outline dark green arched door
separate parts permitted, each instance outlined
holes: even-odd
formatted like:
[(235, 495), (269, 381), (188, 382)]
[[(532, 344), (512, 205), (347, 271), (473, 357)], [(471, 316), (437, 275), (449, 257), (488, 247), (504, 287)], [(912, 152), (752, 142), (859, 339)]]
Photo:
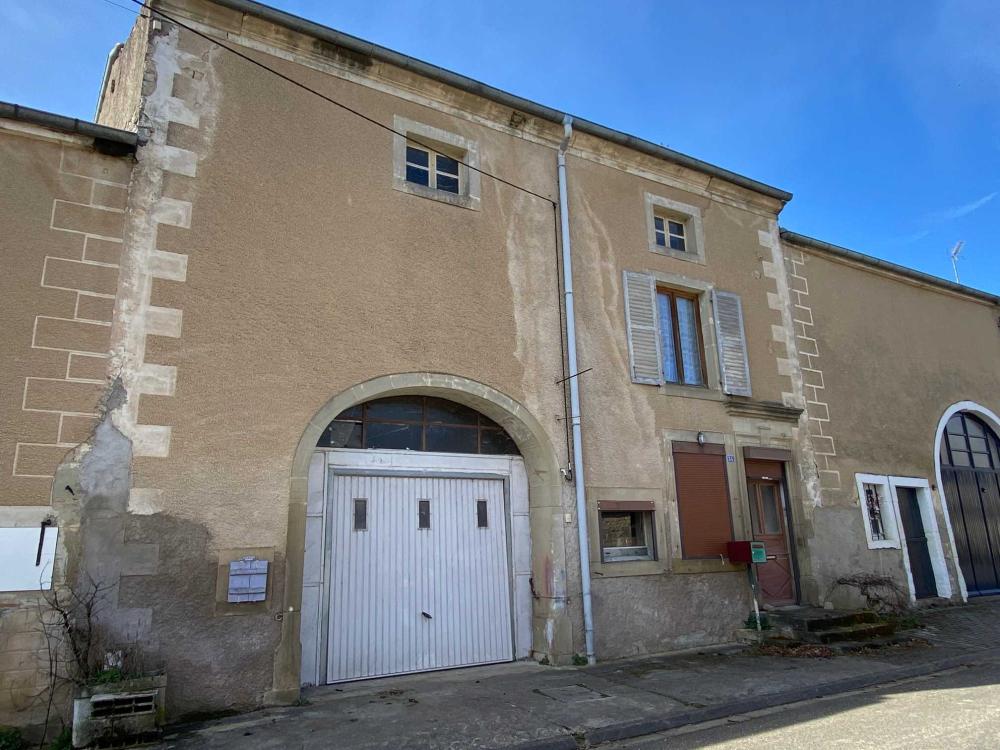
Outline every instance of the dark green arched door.
[(954, 414), (947, 424), (940, 447), (943, 489), (946, 497), (960, 563), (970, 596), (1000, 593), (1000, 439), (985, 422), (968, 412)]

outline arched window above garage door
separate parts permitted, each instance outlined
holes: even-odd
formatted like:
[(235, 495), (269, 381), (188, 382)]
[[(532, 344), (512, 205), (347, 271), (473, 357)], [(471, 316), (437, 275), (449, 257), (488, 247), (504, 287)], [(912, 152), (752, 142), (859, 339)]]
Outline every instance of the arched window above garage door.
[(386, 449), (500, 455), (520, 455), (517, 446), (501, 426), (471, 408), (445, 399), (423, 396), (398, 396), (377, 399), (351, 407), (340, 414), (331, 422), (318, 441), (317, 448)]
[(992, 430), (978, 418), (967, 412), (959, 412), (950, 418), (946, 426), (945, 437), (941, 444), (941, 465), (958, 468), (1000, 469), (1000, 441)]

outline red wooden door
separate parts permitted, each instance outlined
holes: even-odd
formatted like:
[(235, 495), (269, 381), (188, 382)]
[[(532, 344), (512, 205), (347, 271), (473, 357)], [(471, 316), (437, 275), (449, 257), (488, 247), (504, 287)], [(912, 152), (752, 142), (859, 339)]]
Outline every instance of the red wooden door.
[(747, 480), (754, 539), (763, 542), (767, 553), (767, 562), (756, 566), (758, 579), (763, 600), (766, 604), (779, 605), (796, 603), (796, 593), (780, 484), (777, 479), (751, 478)]

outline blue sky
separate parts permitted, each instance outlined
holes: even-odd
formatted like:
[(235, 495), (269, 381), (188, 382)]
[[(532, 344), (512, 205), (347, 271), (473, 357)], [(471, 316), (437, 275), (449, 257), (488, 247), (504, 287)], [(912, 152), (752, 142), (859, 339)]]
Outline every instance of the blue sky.
[[(780, 219), (783, 227), (952, 279), (948, 250), (959, 239), (966, 243), (959, 267), (962, 282), (1000, 294), (1000, 3), (996, 0), (801, 1), (627, 2), (508, 0), (504, 3), (450, 0), (331, 3), (320, 0), (270, 0), (277, 7), (470, 76), (543, 103), (662, 144), (795, 193)], [(127, 35), (134, 16), (102, 0), (0, 0), (0, 99), (91, 120), (108, 50)]]

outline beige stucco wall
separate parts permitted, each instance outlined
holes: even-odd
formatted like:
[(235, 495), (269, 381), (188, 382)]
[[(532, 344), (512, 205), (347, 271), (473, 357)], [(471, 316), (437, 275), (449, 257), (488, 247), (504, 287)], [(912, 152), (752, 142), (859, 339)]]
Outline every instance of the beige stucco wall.
[[(557, 128), (389, 66), (197, 0), (163, 4), (225, 32), (244, 52), (387, 126), (400, 116), (477, 142), (481, 168), (520, 183), (541, 199), (484, 177), (478, 211), (434, 201), (393, 188), (393, 136), (164, 22), (133, 36), (126, 51), (146, 55), (143, 75), (128, 55), (114, 72), (132, 83), (105, 100), (102, 121), (132, 123), (137, 91), (144, 97), (136, 126), (143, 135), (130, 197), (110, 360), (128, 395), (111, 416), (134, 456), (122, 505), (121, 592), (122, 621), (136, 624), (182, 690), (168, 690), (171, 717), (207, 710), (245, 708), (294, 695), (298, 683), (297, 622), (301, 578), (305, 458), (324, 422), (348, 400), (395, 392), (449, 394), (503, 422), (522, 445), (531, 487), (536, 654), (565, 660), (583, 648), (572, 486), (558, 476), (567, 458), (555, 214)], [(858, 336), (835, 339), (822, 402), (816, 392), (815, 342), (826, 349), (821, 319), (840, 302), (808, 279), (819, 260), (783, 257), (776, 224), (780, 203), (703, 175), (579, 135), (570, 144), (568, 166), (581, 370), (582, 405), (598, 657), (602, 659), (729, 640), (750, 609), (744, 572), (723, 562), (680, 560), (670, 442), (694, 440), (699, 431), (726, 448), (735, 535), (747, 536), (742, 447), (767, 446), (793, 450), (788, 486), (805, 600), (818, 604), (837, 565), (842, 522), (850, 513), (851, 468), (840, 459), (865, 452), (830, 412), (866, 419), (854, 404), (864, 384), (846, 364)], [(630, 382), (621, 281), (623, 270), (650, 272), (665, 281), (736, 292), (743, 300), (754, 406), (723, 397), (716, 383), (699, 392)], [(606, 566), (598, 558), (596, 502), (601, 499), (654, 499), (659, 560)], [(646, 192), (699, 208), (704, 221), (704, 265), (649, 252), (645, 210)], [(241, 610), (219, 603), (220, 569), (245, 553), (273, 561), (268, 605)], [(816, 318), (796, 337), (804, 283), (811, 284)], [(850, 549), (865, 564), (892, 566), (889, 559)]]
[[(595, 569), (594, 592), (599, 656), (608, 658), (729, 640), (750, 607), (744, 570), (718, 561), (682, 561), (670, 445), (673, 440), (693, 441), (701, 431), (713, 442), (724, 443), (734, 462), (728, 465), (733, 525), (736, 538), (749, 538), (745, 491), (739, 445), (792, 445), (792, 424), (740, 419), (729, 414), (717, 379), (708, 378), (707, 388), (663, 387), (631, 383), (622, 284), (623, 270), (651, 273), (660, 280), (684, 288), (709, 287), (741, 295), (754, 400), (781, 404), (793, 390), (791, 379), (779, 370), (779, 360), (788, 356), (784, 344), (773, 337), (772, 326), (781, 326), (781, 312), (769, 305), (769, 296), (777, 293), (769, 248), (762, 245), (761, 233), (770, 234), (777, 208), (758, 197), (740, 196), (741, 201), (707, 190), (705, 185), (647, 171), (642, 164), (589, 139), (577, 139), (576, 146), (614, 158), (601, 164), (585, 152), (569, 161), (570, 199), (581, 369), (594, 368), (582, 375), (584, 442), (593, 533), (590, 555)], [(603, 499), (654, 499), (658, 562), (601, 564), (596, 503)], [(704, 264), (674, 258), (649, 250), (645, 193), (699, 208), (704, 228)], [(714, 356), (714, 332), (703, 342), (710, 357)], [(802, 490), (794, 479), (789, 486), (796, 502)]]
[[(153, 78), (144, 89), (150, 144), (140, 149), (126, 238), (129, 245), (114, 336), (115, 361), (121, 365), (130, 400), (116, 414), (116, 423), (136, 446), (125, 544), (156, 544), (156, 563), (122, 579), (120, 608), (148, 611), (149, 636), (182, 690), (170, 691), (171, 714), (256, 706), (268, 692), (298, 688), (298, 663), (287, 663), (273, 675), (276, 662), (295, 639), (300, 578), (286, 591), (286, 541), (295, 535), (295, 453), (314, 416), (336, 395), (390, 373), (441, 373), (484, 385), (512, 400), (508, 415), (525, 408), (543, 431), (532, 472), (536, 589), (545, 610), (559, 610), (536, 621), (536, 651), (564, 660), (580, 649), (578, 598), (565, 596), (575, 571), (567, 566), (571, 488), (556, 471), (565, 462), (554, 214), (550, 203), (484, 180), (478, 212), (394, 190), (391, 134), (372, 127), (164, 24), (149, 47)], [(272, 57), (267, 62), (386, 123), (398, 115), (478, 141), (484, 169), (518, 174), (538, 193), (555, 194), (554, 152), (507, 134)], [(271, 599), (267, 608), (241, 611), (216, 605), (219, 564), (252, 552), (273, 560)], [(148, 269), (166, 254), (175, 265), (170, 279)], [(448, 388), (437, 380), (425, 386), (444, 395)], [(455, 389), (456, 400), (478, 398)], [(163, 375), (153, 389), (149, 371)]]
[[(65, 565), (65, 550), (76, 529), (75, 513), (61, 485), (53, 496), (53, 479), (62, 463), (73, 463), (74, 449), (92, 434), (106, 381), (112, 311), (117, 284), (124, 203), (132, 165), (132, 156), (114, 157), (97, 154), (90, 140), (10, 120), (0, 120), (0, 256), (4, 259), (0, 281), (0, 318), (3, 322), (0, 367), (0, 527), (38, 527), (43, 518), (53, 517), (59, 536), (55, 579), (60, 581)], [(39, 592), (0, 592), (0, 724), (35, 724), (44, 713), (44, 692), (47, 664), (39, 624)]]
[[(170, 697), (172, 715), (210, 708), (246, 708), (297, 685), (296, 611), (301, 580), (298, 447), (313, 418), (339, 393), (394, 373), (447, 373), (513, 400), (519, 408), (487, 412), (527, 434), (515, 414), (522, 408), (542, 430), (529, 457), (536, 602), (535, 652), (562, 660), (583, 648), (572, 487), (556, 475), (567, 458), (555, 219), (555, 149), (562, 130), (545, 123), (512, 124), (510, 110), (213, 7), (210, 22), (296, 60), (250, 52), (277, 69), (382, 123), (404, 117), (476, 141), (484, 171), (510, 177), (543, 199), (483, 177), (479, 211), (448, 205), (393, 189), (392, 136), (166, 24), (151, 32), (140, 132), (150, 132), (133, 187), (113, 348), (129, 397), (114, 419), (135, 449), (125, 545), (156, 545), (157, 561), (122, 579), (121, 608), (148, 612), (147, 628), (172, 677), (188, 687)], [(599, 658), (726, 640), (749, 608), (741, 570), (706, 573), (706, 565), (674, 565), (668, 530), (672, 482), (666, 436), (703, 430), (732, 447), (771, 441), (755, 421), (728, 417), (717, 390), (711, 399), (678, 398), (628, 381), (620, 280), (624, 267), (688, 274), (744, 296), (755, 399), (782, 402), (793, 387), (777, 360), (788, 355), (771, 328), (781, 322), (771, 252), (760, 235), (773, 231), (777, 204), (685, 170), (586, 139), (575, 139), (570, 158), (571, 207), (576, 245), (582, 367), (596, 367), (583, 378), (587, 483), (598, 493), (632, 489), (656, 492), (663, 541), (660, 568), (650, 575), (608, 575), (595, 583)], [(646, 249), (643, 191), (698, 204), (704, 213), (707, 267), (655, 256)], [(216, 603), (219, 564), (251, 550), (274, 560), (270, 608), (237, 615)], [(743, 522), (740, 462), (730, 467), (735, 523)], [(791, 446), (791, 426), (771, 425), (778, 442)], [(425, 387), (445, 396), (437, 378)], [(253, 643), (235, 654), (233, 642)]]
[(914, 282), (786, 243), (786, 254), (799, 260), (796, 273), (807, 281), (807, 292), (797, 297), (802, 307), (810, 310), (814, 325), (798, 332), (814, 339), (818, 355), (802, 363), (815, 369), (822, 388), (808, 388), (811, 414), (830, 419), (823, 426), (835, 453), (830, 459), (830, 468), (840, 473), (840, 488), (823, 490), (823, 507), (815, 512), (816, 530), (809, 549), (826, 591), (835, 578), (850, 572), (872, 571), (894, 576), (907, 589), (900, 549), (869, 550), (866, 545), (854, 474), (858, 473), (923, 478), (930, 482), (954, 594), (959, 595), (952, 550), (935, 475), (936, 431), (945, 409), (961, 401), (973, 401), (995, 412), (1000, 408), (1000, 337), (997, 326), (998, 310), (995, 305)]

